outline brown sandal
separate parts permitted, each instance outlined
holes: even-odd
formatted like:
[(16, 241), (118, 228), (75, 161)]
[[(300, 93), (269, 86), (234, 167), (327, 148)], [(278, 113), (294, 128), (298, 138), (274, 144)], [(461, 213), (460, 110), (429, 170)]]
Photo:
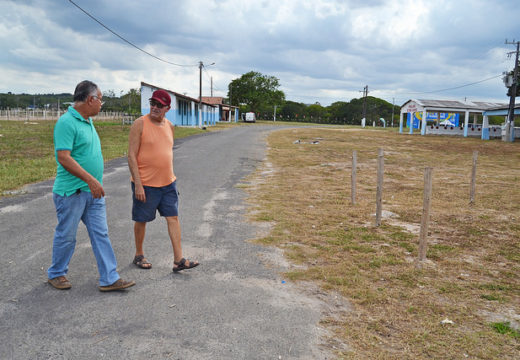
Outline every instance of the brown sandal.
[[(179, 262), (175, 262), (174, 260), (174, 265), (178, 265), (177, 266), (172, 268), (173, 272), (177, 272), (186, 269), (190, 269), (195, 267), (199, 265), (199, 263), (188, 260), (184, 258), (182, 258)], [(186, 261), (190, 262), (189, 263), (189, 265), (186, 265)]]
[(149, 262), (147, 260), (144, 256), (145, 255), (137, 255), (134, 257), (133, 264), (142, 269), (150, 269), (152, 268), (152, 264)]

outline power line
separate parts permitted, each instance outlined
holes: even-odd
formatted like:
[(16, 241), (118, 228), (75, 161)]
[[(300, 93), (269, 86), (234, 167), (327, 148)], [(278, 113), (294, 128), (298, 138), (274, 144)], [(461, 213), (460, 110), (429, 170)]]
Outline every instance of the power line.
[[(203, 67), (202, 67), (204, 71), (204, 73), (205, 71), (210, 78), (211, 78), (211, 75), (206, 68), (206, 67), (204, 64)], [(222, 89), (217, 88), (219, 87), (213, 86), (213, 89), (221, 91), (220, 90)], [(207, 79), (206, 80), (210, 85), (211, 83), (211, 81)]]
[(202, 64), (202, 68), (207, 75), (209, 76), (210, 79), (209, 79), (207, 77), (206, 79), (207, 83), (211, 86), (213, 90), (221, 92), (225, 92), (225, 90), (218, 88), (220, 87), (215, 86), (213, 82), (210, 80), (212, 78), (212, 77), (207, 68), (204, 64)]
[(502, 76), (502, 74), (495, 76), (485, 79), (471, 83), (463, 85), (450, 88), (443, 89), (431, 91), (421, 92), (415, 92), (405, 93), (408, 94), (424, 94), (440, 92), (458, 89), (461, 88), (473, 85), (487, 81), (497, 78)]
[[(370, 92), (374, 93), (375, 91), (376, 93), (397, 95), (402, 94), (402, 95), (415, 94), (424, 94), (433, 93), (451, 90), (457, 89), (473, 85), (494, 79), (495, 79), (504, 75), (502, 74), (474, 82), (454, 87), (450, 88), (436, 90), (432, 91), (420, 92), (389, 92), (385, 90), (374, 89)], [(299, 97), (314, 98), (318, 98), (314, 95), (301, 95), (289, 94), (285, 93), (288, 95)], [(332, 96), (317, 96), (319, 97), (332, 99)], [(347, 90), (353, 92), (355, 90)], [(363, 91), (358, 91), (364, 93), (364, 89)]]
[(142, 52), (162, 62), (172, 65), (183, 67), (195, 67), (199, 65), (186, 65), (174, 63), (160, 58), (144, 50), (123, 37), (118, 34), (93, 16), (71, 0), (68, 1), (71, 3), (88, 16), (100, 25), (113, 34), (128, 44)]

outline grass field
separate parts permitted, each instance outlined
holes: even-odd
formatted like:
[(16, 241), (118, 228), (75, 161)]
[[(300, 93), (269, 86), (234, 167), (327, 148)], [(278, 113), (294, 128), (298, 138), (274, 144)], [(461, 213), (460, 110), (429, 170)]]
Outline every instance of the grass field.
[[(46, 121), (32, 121), (28, 122), (18, 121), (0, 121), (0, 196), (7, 196), (14, 190), (18, 189), (23, 185), (44, 180), (56, 176), (56, 166), (53, 143), (53, 131), (56, 121), (48, 120)], [(106, 121), (95, 121), (95, 126), (101, 141), (103, 154), (105, 161), (126, 155), (128, 144), (128, 136), (130, 125), (122, 125), (122, 122)], [(175, 137), (180, 138), (205, 131), (197, 128), (180, 128), (176, 128)], [(220, 129), (217, 125), (214, 130)]]
[[(467, 138), (440, 137), (398, 134), (393, 130), (304, 128), (277, 131), (269, 135), (267, 160), (250, 179), (251, 220), (271, 223), (271, 233), (257, 242), (283, 249), (285, 255), (295, 266), (284, 275), (289, 281), (315, 281), (324, 289), (341, 293), (352, 306), (351, 312), (324, 315), (322, 323), (334, 333), (334, 341), (346, 344), (345, 350), (337, 347), (338, 358), (350, 359), (520, 359), (520, 165), (520, 144)], [(433, 167), (433, 191), (426, 263), (418, 270), (416, 263), (422, 209), (425, 167)], [(383, 221), (380, 227), (375, 226), (378, 147), (384, 149)], [(358, 153), (356, 205), (350, 204), (351, 160), (353, 149)], [(474, 204), (469, 205), (472, 153), (478, 151), (476, 196)]]

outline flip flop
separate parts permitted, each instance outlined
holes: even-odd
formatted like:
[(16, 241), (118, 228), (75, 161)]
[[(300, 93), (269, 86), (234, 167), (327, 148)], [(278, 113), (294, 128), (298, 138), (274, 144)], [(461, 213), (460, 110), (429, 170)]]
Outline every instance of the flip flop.
[[(152, 268), (152, 264), (149, 262), (147, 260), (144, 256), (145, 255), (138, 255), (134, 258), (133, 262), (136, 266), (142, 269), (147, 269), (147, 270)], [(148, 265), (150, 266), (147, 266)]]
[[(190, 269), (195, 267), (199, 265), (199, 263), (194, 263), (191, 261), (184, 258), (182, 258), (179, 262), (175, 262), (174, 260), (174, 264), (178, 266), (177, 267), (173, 267), (173, 272), (177, 272), (186, 269)], [(186, 261), (189, 261), (189, 265), (186, 265)]]

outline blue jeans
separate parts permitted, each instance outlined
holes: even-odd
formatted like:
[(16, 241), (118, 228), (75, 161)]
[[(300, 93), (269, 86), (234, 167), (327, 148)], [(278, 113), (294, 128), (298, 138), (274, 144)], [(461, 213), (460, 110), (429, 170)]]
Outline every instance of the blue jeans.
[(90, 192), (82, 191), (69, 196), (63, 196), (53, 193), (53, 200), (56, 208), (56, 212), (58, 220), (53, 241), (52, 264), (48, 270), (48, 278), (50, 279), (66, 275), (68, 270), (68, 266), (75, 249), (77, 231), (80, 220), (84, 223), (87, 229), (96, 261), (100, 277), (99, 282), (100, 286), (107, 286), (112, 284), (117, 281), (120, 277), (116, 270), (117, 264), (116, 258), (108, 235), (108, 228), (106, 218), (106, 210), (104, 197), (97, 199), (93, 198)]

